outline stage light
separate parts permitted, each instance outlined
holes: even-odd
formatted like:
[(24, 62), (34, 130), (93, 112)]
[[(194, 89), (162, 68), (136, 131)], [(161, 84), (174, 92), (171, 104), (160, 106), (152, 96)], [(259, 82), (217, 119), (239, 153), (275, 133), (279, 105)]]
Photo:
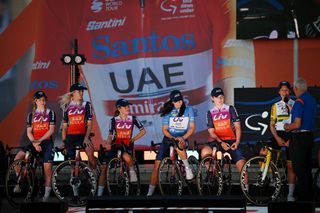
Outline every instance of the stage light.
[(70, 65), (75, 65), (84, 64), (84, 63), (86, 60), (85, 56), (82, 54), (63, 54), (61, 60), (63, 64), (69, 65), (72, 64)]
[(75, 64), (84, 64), (84, 63), (86, 60), (84, 56), (85, 55), (80, 54), (79, 55), (75, 55), (74, 60)]
[(72, 58), (70, 54), (63, 54), (61, 59), (64, 65), (65, 64), (71, 64), (72, 60)]

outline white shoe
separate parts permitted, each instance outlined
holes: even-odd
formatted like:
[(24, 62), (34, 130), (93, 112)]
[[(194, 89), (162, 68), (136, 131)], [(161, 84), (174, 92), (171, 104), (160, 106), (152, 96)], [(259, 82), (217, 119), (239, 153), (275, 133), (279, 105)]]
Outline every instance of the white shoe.
[(186, 170), (186, 179), (188, 180), (192, 180), (194, 177), (194, 175), (191, 169), (187, 167), (186, 166), (185, 172)]
[(288, 195), (287, 197), (287, 201), (290, 202), (294, 202), (296, 200), (295, 197), (291, 196), (293, 195)]
[(20, 187), (18, 183), (17, 186), (16, 184), (13, 190), (14, 193), (20, 193), (21, 192), (21, 188)]
[(129, 172), (130, 176), (130, 182), (137, 182), (138, 181), (136, 173), (134, 170), (130, 170)]

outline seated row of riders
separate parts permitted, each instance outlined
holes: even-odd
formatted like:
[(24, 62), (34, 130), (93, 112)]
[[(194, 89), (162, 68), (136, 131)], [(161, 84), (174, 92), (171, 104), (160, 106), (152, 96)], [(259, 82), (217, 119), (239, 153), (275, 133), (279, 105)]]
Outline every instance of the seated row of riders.
[[(183, 151), (175, 148), (186, 169), (186, 180), (192, 180), (194, 176), (187, 159), (186, 147), (188, 146), (188, 139), (195, 131), (196, 127), (194, 113), (192, 106), (187, 106), (180, 91), (175, 90), (170, 93), (169, 99), (164, 105), (161, 111), (163, 139), (156, 157), (147, 195), (152, 196), (158, 181), (158, 171), (161, 160), (169, 155), (169, 141), (173, 138), (179, 143), (179, 147), (184, 147)], [(72, 84), (69, 92), (60, 97), (60, 105), (63, 110), (62, 145), (67, 151), (67, 159), (75, 159), (75, 145), (82, 146), (85, 150), (92, 170), (96, 171), (97, 163), (94, 157), (94, 147), (90, 137), (92, 129), (92, 107), (90, 102), (83, 100), (83, 91), (88, 89), (80, 84)], [(242, 169), (245, 159), (239, 148), (241, 133), (240, 119), (234, 106), (225, 104), (224, 93), (221, 88), (216, 87), (211, 92), (211, 99), (214, 105), (207, 113), (206, 120), (209, 136), (215, 143), (203, 147), (201, 151), (201, 159), (212, 154), (214, 146), (218, 145), (225, 151), (229, 152), (238, 172)], [(43, 198), (44, 202), (49, 198), (51, 187), (52, 164), (54, 155), (53, 150), (54, 143), (52, 137), (55, 128), (56, 118), (55, 112), (47, 107), (48, 98), (42, 90), (34, 93), (33, 110), (27, 115), (27, 135), (30, 142), (26, 148), (18, 152), (14, 160), (24, 159), (26, 151), (31, 149), (35, 152), (40, 152), (44, 160), (45, 184), (45, 193)], [(129, 169), (130, 182), (137, 182), (137, 175), (134, 169), (132, 155), (128, 150), (132, 150), (133, 143), (145, 135), (146, 131), (137, 117), (130, 114), (130, 103), (124, 99), (118, 99), (115, 104), (116, 109), (115, 114), (110, 121), (108, 138), (105, 147), (107, 154), (105, 158), (101, 163), (101, 173), (98, 183), (97, 195), (101, 196), (104, 191), (106, 179), (106, 162), (117, 155), (117, 149), (123, 149), (123, 146), (111, 146), (115, 144), (123, 144), (129, 148), (122, 151), (122, 156)], [(283, 124), (288, 122), (294, 101), (290, 97), (290, 84), (286, 81), (279, 83), (279, 93), (281, 100), (273, 105), (271, 110), (270, 129), (273, 135), (273, 148), (288, 147), (289, 134), (284, 131)], [(293, 171), (289, 156), (287, 156), (288, 162), (288, 179), (289, 187), (288, 200), (294, 200), (293, 194), (295, 183), (295, 175)], [(133, 136), (133, 125), (140, 129), (139, 133)], [(19, 192), (19, 186), (15, 186), (14, 191)], [(119, 125), (126, 128), (117, 128)], [(173, 119), (177, 116), (181, 119)]]

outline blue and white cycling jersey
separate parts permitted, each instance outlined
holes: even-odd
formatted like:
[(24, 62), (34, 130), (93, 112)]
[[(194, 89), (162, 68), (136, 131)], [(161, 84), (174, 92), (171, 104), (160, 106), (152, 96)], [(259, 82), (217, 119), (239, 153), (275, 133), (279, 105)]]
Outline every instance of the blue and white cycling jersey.
[(178, 117), (179, 111), (178, 109), (174, 108), (173, 107), (172, 111), (163, 117), (162, 125), (168, 125), (168, 130), (173, 137), (179, 137), (184, 135), (187, 131), (190, 125), (190, 123), (192, 123), (195, 121), (193, 108), (191, 106), (187, 106), (184, 113), (181, 117)]

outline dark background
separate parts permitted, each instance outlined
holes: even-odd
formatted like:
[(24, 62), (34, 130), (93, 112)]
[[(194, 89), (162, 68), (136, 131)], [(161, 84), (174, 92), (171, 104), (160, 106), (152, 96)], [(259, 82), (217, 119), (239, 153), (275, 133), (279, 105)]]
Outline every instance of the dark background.
[(298, 26), (300, 38), (320, 38), (320, 0), (237, 0), (237, 39), (269, 39), (270, 33), (275, 29), (278, 33), (278, 39), (287, 39), (289, 32), (295, 32), (294, 17), (295, 16), (298, 22)]

